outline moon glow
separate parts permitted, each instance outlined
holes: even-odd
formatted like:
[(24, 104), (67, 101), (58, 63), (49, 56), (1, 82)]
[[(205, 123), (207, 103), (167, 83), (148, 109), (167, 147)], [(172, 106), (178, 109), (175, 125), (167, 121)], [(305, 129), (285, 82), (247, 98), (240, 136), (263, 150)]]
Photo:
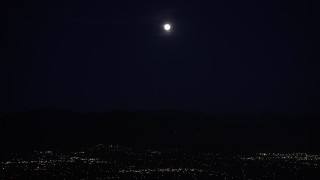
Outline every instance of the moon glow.
[(164, 27), (165, 30), (168, 31), (171, 29), (171, 28), (170, 24), (165, 24)]

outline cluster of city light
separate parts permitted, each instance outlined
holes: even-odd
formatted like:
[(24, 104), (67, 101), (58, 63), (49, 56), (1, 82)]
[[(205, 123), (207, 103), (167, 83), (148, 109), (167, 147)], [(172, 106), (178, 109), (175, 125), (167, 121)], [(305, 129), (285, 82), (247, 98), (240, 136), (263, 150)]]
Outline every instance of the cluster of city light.
[(196, 172), (201, 173), (199, 172), (204, 172), (204, 170), (203, 169), (187, 168), (160, 168), (156, 169), (147, 169), (131, 170), (121, 170), (118, 172), (123, 173), (149, 173), (153, 172), (170, 173), (178, 173), (180, 172), (185, 173), (192, 172)]
[(84, 163), (93, 163), (104, 164), (108, 164), (111, 162), (92, 158), (88, 159), (76, 157), (72, 157), (71, 159), (67, 159), (49, 160), (40, 160), (22, 161), (12, 161), (0, 162), (0, 164), (6, 165), (11, 164), (47, 164), (64, 163), (75, 163), (77, 159), (77, 161), (82, 161)]
[[(296, 174), (303, 172), (305, 168), (309, 168), (316, 169), (320, 168), (320, 155), (314, 155), (303, 153), (263, 153), (235, 155), (230, 154), (204, 153), (190, 153), (179, 151), (155, 151), (151, 150), (143, 151), (133, 151), (128, 148), (121, 148), (117, 146), (107, 146), (99, 145), (94, 148), (87, 150), (67, 152), (49, 151), (37, 151), (33, 154), (25, 158), (12, 154), (8, 160), (0, 162), (0, 170), (7, 171), (14, 169), (19, 169), (34, 175), (41, 174), (45, 176), (60, 177), (78, 176), (75, 172), (82, 172), (79, 174), (90, 174), (92, 169), (99, 173), (101, 177), (110, 178), (132, 177), (132, 179), (138, 179), (152, 177), (178, 177), (203, 175), (209, 177), (233, 179), (243, 178), (248, 180), (252, 172), (248, 172), (248, 167), (278, 168), (285, 169), (289, 172)], [(258, 176), (266, 179), (278, 177), (275, 172), (261, 172)], [(238, 167), (235, 169), (231, 168)]]
[(312, 155), (304, 153), (259, 153), (253, 156), (252, 155), (248, 156), (241, 156), (241, 159), (246, 160), (284, 160), (288, 160), (305, 161), (320, 161), (320, 155)]

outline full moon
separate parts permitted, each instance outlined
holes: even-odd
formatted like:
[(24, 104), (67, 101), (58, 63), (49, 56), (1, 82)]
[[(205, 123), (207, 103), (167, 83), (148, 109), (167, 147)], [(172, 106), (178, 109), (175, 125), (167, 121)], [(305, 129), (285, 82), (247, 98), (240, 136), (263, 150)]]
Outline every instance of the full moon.
[(168, 31), (171, 29), (171, 28), (170, 24), (165, 24), (164, 27), (165, 30)]

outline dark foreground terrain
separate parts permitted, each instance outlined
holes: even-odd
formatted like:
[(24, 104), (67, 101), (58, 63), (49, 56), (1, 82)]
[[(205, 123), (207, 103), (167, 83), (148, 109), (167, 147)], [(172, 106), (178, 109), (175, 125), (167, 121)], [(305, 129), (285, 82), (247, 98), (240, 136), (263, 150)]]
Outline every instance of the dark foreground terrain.
[(320, 155), (314, 155), (303, 153), (264, 153), (242, 154), (231, 154), (203, 153), (190, 152), (174, 149), (157, 151), (148, 149), (144, 150), (127, 148), (113, 145), (99, 145), (88, 148), (80, 148), (73, 150), (56, 150), (52, 151), (48, 150), (44, 150), (23, 152), (2, 148), (1, 152), (0, 169), (0, 179), (320, 179)]
[[(36, 111), (8, 115), (0, 117), (0, 179), (320, 179), (320, 147), (319, 114), (305, 114), (287, 115), (271, 113), (250, 115), (236, 114), (217, 116), (199, 113), (165, 110), (155, 112), (137, 111), (133, 112), (121, 111), (114, 111), (103, 113), (81, 113), (58, 110), (40, 110)], [(114, 145), (100, 145), (102, 144), (116, 144)]]

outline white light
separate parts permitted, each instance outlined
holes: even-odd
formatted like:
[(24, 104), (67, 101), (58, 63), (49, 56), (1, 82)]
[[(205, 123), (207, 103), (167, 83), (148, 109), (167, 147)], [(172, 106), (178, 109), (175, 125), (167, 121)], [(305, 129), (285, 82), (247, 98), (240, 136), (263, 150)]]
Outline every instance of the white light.
[(171, 28), (170, 24), (165, 24), (164, 27), (165, 30), (168, 31), (171, 29)]

